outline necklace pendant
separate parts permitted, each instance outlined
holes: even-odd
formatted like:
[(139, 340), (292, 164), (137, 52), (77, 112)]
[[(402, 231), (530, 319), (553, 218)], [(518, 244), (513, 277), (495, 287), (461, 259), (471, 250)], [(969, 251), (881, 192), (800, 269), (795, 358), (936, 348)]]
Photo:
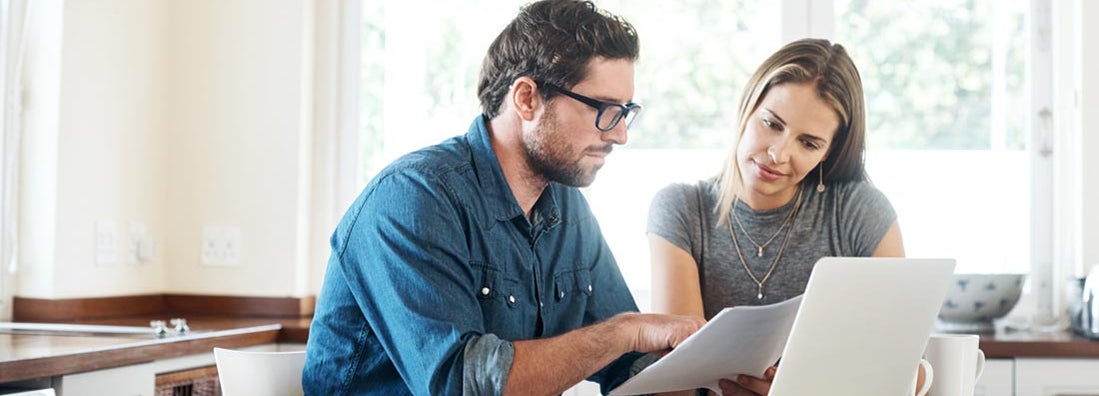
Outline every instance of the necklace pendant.
[(758, 253), (757, 257), (762, 257), (763, 255), (763, 248), (764, 247), (760, 246), (758, 248)]
[(762, 285), (759, 285), (758, 287), (757, 296), (757, 300), (762, 300), (762, 299), (764, 296), (762, 290)]

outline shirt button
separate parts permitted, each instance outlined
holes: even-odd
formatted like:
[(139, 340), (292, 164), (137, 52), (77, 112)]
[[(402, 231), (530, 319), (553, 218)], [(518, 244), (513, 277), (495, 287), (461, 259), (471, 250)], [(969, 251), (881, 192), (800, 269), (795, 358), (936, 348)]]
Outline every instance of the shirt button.
[(589, 293), (592, 292), (593, 288), (592, 290), (592, 285), (589, 284), (587, 287), (587, 290)]
[(491, 290), (487, 287), (483, 287), (481, 290), (481, 294), (485, 296), (489, 295), (490, 291)]
[(508, 297), (509, 304), (510, 303), (514, 304), (515, 302), (516, 301), (514, 296), (512, 295)]
[(565, 296), (565, 292), (564, 291), (560, 291), (558, 295), (558, 297), (559, 299), (564, 297)]

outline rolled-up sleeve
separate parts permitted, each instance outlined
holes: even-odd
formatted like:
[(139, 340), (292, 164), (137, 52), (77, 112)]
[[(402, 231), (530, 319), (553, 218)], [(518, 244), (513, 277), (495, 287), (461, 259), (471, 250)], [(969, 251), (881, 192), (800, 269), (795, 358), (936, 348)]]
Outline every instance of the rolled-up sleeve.
[[(414, 394), (459, 394), (466, 384), (464, 363), (472, 363), (471, 370), (482, 373), (501, 367), (511, 367), (507, 348), (484, 336), (483, 316), (474, 292), (474, 274), (470, 268), (468, 248), (464, 242), (458, 202), (447, 194), (447, 187), (439, 181), (413, 174), (395, 173), (381, 180), (366, 201), (354, 224), (344, 236), (339, 261), (356, 301), (396, 369)], [(465, 360), (477, 356), (477, 363)]]
[(514, 348), (511, 342), (500, 339), (491, 333), (476, 337), (467, 343), (464, 352), (465, 360), (463, 374), (464, 379), (463, 394), (467, 396), (480, 395), (501, 395), (508, 379), (508, 375), (514, 356)]

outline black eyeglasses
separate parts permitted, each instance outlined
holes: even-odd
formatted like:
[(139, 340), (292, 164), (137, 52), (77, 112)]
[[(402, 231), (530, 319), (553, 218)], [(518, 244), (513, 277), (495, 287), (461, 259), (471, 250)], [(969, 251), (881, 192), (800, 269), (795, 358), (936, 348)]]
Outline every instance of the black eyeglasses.
[(540, 83), (539, 85), (549, 88), (598, 110), (595, 125), (600, 131), (608, 132), (614, 129), (621, 120), (626, 119), (627, 130), (641, 112), (644, 107), (640, 104), (631, 102), (624, 104), (620, 104), (601, 101), (584, 96), (550, 83)]

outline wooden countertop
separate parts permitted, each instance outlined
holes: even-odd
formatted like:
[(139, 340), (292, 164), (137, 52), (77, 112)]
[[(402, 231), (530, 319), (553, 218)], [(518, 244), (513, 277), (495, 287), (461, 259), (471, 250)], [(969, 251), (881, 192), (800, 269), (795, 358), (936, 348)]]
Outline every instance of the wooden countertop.
[(55, 376), (212, 352), (213, 347), (237, 348), (272, 343), (306, 343), (315, 300), (312, 296), (294, 297), (265, 297), (159, 294), (146, 295), (61, 299), (14, 298), (14, 321), (30, 322), (110, 325), (148, 327), (151, 320), (168, 321), (176, 316), (186, 319), (191, 330), (190, 334), (156, 339), (151, 333), (147, 336), (86, 335), (0, 334), (0, 383)]
[(1099, 340), (1091, 340), (1075, 334), (1070, 331), (1043, 332), (1012, 331), (998, 330), (994, 333), (980, 334), (980, 347), (987, 358), (1094, 358), (1099, 359)]
[(186, 335), (161, 338), (130, 336), (79, 336), (24, 334), (0, 334), (0, 379), (0, 383), (19, 381), (122, 366), (177, 357), (211, 352), (214, 347), (236, 348), (276, 342), (282, 327), (278, 323), (229, 329), (208, 329), (192, 326), (192, 332)]
[[(172, 317), (184, 317), (193, 332), (185, 336), (159, 339), (112, 336), (71, 336), (0, 334), (0, 383), (54, 376), (211, 352), (214, 347), (236, 348), (271, 343), (306, 343), (312, 318), (312, 299), (235, 298), (195, 296), (150, 296), (73, 300), (24, 301), (23, 322), (57, 322), (148, 327), (150, 320), (167, 320)], [(1099, 340), (1090, 340), (1066, 331), (1047, 333), (1008, 331), (1000, 326), (995, 333), (980, 334), (980, 346), (988, 358), (1099, 358)], [(83, 312), (123, 313), (110, 318), (74, 315)], [(196, 307), (184, 306), (195, 301), (202, 303)]]

